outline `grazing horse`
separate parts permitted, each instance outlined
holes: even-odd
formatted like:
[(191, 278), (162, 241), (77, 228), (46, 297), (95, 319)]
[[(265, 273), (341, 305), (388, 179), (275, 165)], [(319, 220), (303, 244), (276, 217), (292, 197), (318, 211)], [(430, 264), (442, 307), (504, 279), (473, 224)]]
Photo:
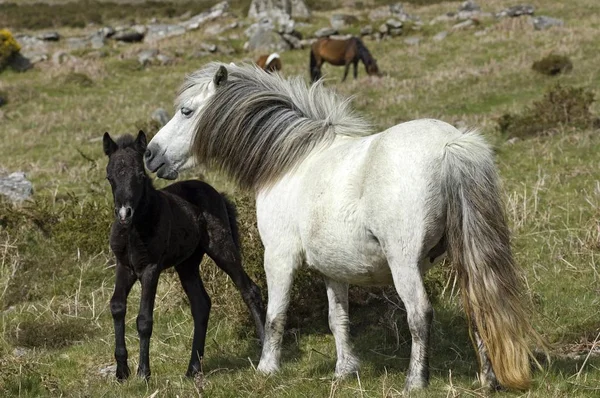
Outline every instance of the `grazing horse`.
[(325, 61), (335, 66), (345, 66), (344, 77), (343, 75), (342, 82), (346, 79), (349, 69), (351, 63), (353, 67), (354, 78), (357, 79), (357, 68), (359, 60), (363, 62), (368, 75), (374, 75), (381, 76), (377, 63), (362, 41), (355, 36), (345, 40), (340, 40), (328, 38), (321, 38), (312, 44), (310, 55), (310, 73), (312, 81), (314, 82), (321, 78), (321, 67)]
[(149, 345), (153, 327), (153, 310), (159, 275), (166, 268), (174, 265), (189, 301), (194, 322), (194, 330), (191, 357), (186, 375), (191, 377), (200, 372), (211, 302), (200, 277), (199, 266), (204, 254), (208, 254), (218, 266), (230, 276), (239, 290), (254, 319), (259, 337), (262, 341), (264, 334), (264, 311), (260, 290), (242, 269), (237, 230), (235, 207), (207, 183), (192, 180), (176, 183), (157, 191), (144, 170), (143, 156), (146, 149), (146, 136), (141, 130), (136, 139), (129, 135), (122, 136), (115, 143), (107, 132), (103, 138), (104, 153), (108, 156), (107, 177), (113, 192), (115, 219), (111, 227), (110, 246), (117, 259), (115, 287), (110, 306), (114, 322), (115, 340), (116, 377), (122, 381), (129, 376), (125, 338), (125, 318), (128, 293), (137, 279), (141, 282), (142, 290), (137, 325), (140, 341), (140, 357), (137, 375), (146, 379), (150, 377), (149, 354)]
[(273, 53), (269, 55), (262, 55), (257, 59), (256, 64), (266, 72), (274, 72), (282, 70), (282, 65), (280, 57), (278, 53)]
[(511, 251), (493, 152), (482, 136), (474, 132), (462, 132), (442, 121), (426, 119), (403, 123), (373, 135), (368, 122), (352, 113), (348, 102), (318, 83), (308, 87), (300, 77), (287, 80), (276, 74), (267, 74), (255, 67), (211, 63), (187, 77), (176, 101), (179, 111), (148, 145), (145, 164), (162, 178), (173, 179), (187, 166), (192, 155), (203, 164), (227, 172), (240, 186), (255, 190), (258, 228), (264, 247), (264, 265), (268, 287), (265, 339), (258, 370), (268, 374), (279, 370), (283, 332), (294, 274), (301, 267), (310, 267), (324, 275), (329, 303), (329, 325), (335, 339), (337, 353), (336, 376), (355, 373), (360, 367), (349, 340), (348, 285), (394, 285), (404, 304), (412, 341), (405, 391), (429, 385), (429, 349), (433, 310), (424, 286), (423, 273), (446, 251), (457, 272), (462, 288), (464, 305), (481, 364), (481, 381), (489, 387), (528, 388), (531, 378), (529, 339), (543, 342), (531, 325), (527, 309), (521, 298), (524, 287)]

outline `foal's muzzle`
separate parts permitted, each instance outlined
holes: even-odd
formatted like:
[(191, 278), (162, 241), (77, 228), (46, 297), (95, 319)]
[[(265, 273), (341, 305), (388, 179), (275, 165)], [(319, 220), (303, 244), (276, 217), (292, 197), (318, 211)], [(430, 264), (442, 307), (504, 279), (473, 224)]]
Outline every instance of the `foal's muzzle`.
[(131, 223), (134, 211), (133, 210), (130, 206), (120, 206), (122, 207), (115, 208), (115, 215), (118, 220), (120, 224), (127, 225)]

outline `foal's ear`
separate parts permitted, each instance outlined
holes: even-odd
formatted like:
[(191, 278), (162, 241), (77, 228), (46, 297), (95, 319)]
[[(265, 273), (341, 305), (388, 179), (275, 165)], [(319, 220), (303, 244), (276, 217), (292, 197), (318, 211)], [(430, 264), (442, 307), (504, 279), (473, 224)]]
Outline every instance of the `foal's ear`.
[(145, 134), (143, 130), (139, 130), (138, 135), (135, 141), (135, 147), (137, 151), (143, 153), (146, 151), (147, 145), (147, 139)]
[(226, 83), (228, 76), (228, 72), (225, 66), (221, 65), (215, 74), (213, 81), (214, 85), (217, 87), (221, 86)]
[(103, 136), (103, 147), (104, 153), (108, 156), (112, 155), (118, 148), (118, 145), (113, 141), (108, 132), (105, 132)]

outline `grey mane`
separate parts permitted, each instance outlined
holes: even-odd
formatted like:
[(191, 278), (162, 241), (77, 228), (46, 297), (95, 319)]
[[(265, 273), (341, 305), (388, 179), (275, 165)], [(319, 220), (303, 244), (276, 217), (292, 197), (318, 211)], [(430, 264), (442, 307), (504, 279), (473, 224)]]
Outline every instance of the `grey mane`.
[(332, 91), (323, 87), (321, 81), (308, 87), (301, 77), (286, 80), (277, 74), (269, 74), (255, 66), (249, 65), (236, 66), (217, 63), (211, 63), (187, 77), (176, 100), (179, 107), (200, 93), (212, 80), (219, 67), (223, 65), (228, 69), (228, 79), (225, 84), (217, 87), (215, 93), (197, 116), (192, 151), (198, 161), (227, 172), (243, 187), (256, 189), (271, 185), (306, 158), (312, 151), (331, 143), (336, 135), (355, 136), (365, 136), (371, 134), (371, 126), (363, 119), (352, 112), (348, 100), (343, 100)]

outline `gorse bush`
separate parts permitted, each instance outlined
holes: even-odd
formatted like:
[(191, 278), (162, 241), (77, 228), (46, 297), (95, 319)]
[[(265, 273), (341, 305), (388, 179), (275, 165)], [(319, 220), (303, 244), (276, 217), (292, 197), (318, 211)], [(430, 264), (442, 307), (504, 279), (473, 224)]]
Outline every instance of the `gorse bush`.
[(21, 48), (19, 44), (15, 39), (11, 33), (11, 32), (5, 29), (0, 29), (0, 70), (2, 70), (8, 63), (13, 56), (19, 52)]
[(593, 92), (585, 88), (568, 87), (557, 84), (548, 91), (541, 100), (535, 102), (520, 114), (504, 114), (498, 121), (498, 127), (501, 132), (510, 136), (522, 138), (546, 133), (563, 128), (588, 128), (594, 125), (597, 119), (592, 113), (590, 109), (595, 99)]

